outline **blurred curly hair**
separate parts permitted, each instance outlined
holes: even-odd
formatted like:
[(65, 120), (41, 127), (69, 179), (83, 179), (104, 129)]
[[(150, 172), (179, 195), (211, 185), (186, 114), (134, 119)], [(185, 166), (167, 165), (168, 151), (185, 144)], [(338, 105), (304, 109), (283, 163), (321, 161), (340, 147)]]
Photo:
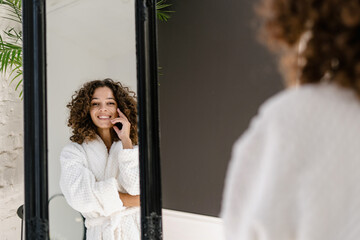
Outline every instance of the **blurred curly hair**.
[[(334, 82), (342, 86), (354, 89), (358, 96), (360, 96), (360, 0), (262, 0), (256, 9), (261, 18), (261, 38), (267, 45), (272, 50), (279, 54), (280, 58), (280, 68), (285, 77), (287, 84), (292, 86), (296, 80), (298, 84), (317, 83), (323, 81), (329, 81)], [(300, 45), (306, 41), (303, 49), (299, 51)], [(307, 35), (306, 40), (303, 37)]]
[[(93, 123), (90, 114), (91, 100), (95, 90), (100, 87), (107, 87), (112, 90), (114, 97), (121, 112), (123, 112), (128, 119), (131, 125), (130, 134), (130, 139), (134, 145), (138, 145), (137, 120), (137, 109), (136, 94), (127, 87), (125, 87), (119, 82), (115, 82), (109, 78), (102, 80), (96, 80), (85, 83), (80, 89), (73, 94), (72, 99), (67, 105), (70, 110), (70, 115), (68, 121), (68, 126), (72, 128), (72, 135), (70, 138), (71, 141), (81, 144), (85, 141), (90, 141), (96, 139), (97, 129)], [(114, 131), (113, 137), (113, 141), (120, 141), (114, 130), (111, 131)]]

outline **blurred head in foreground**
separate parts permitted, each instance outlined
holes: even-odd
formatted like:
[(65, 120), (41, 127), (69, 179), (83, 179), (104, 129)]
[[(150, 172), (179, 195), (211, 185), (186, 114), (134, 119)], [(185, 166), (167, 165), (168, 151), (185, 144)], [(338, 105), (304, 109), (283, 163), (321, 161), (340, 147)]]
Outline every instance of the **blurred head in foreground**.
[(269, 48), (279, 55), (280, 64), (280, 68), (286, 80), (288, 86), (326, 81), (334, 82), (342, 86), (355, 90), (358, 96), (360, 95), (360, 0), (262, 0), (257, 7), (257, 11), (261, 18), (262, 22), (261, 37), (262, 41), (266, 43)]

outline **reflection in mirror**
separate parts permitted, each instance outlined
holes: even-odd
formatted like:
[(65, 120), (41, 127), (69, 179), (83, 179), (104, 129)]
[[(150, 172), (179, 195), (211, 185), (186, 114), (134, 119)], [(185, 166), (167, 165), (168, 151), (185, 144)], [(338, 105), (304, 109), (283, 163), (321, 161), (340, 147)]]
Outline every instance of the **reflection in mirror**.
[[(62, 194), (57, 194), (52, 196), (49, 200), (49, 212), (50, 216), (49, 216), (52, 221), (49, 231), (52, 237), (50, 238), (55, 240), (60, 239), (83, 239), (84, 234), (84, 230), (83, 218), (81, 214), (69, 206), (66, 201)], [(77, 230), (73, 232), (68, 230), (73, 228)], [(52, 214), (56, 214), (53, 218)], [(57, 210), (61, 209), (61, 211)]]
[[(87, 229), (87, 239), (140, 239), (139, 188), (137, 133), (137, 109), (135, 96), (136, 88), (135, 14), (134, 2), (126, 0), (68, 0), (64, 1), (54, 0), (47, 0), (47, 40), (48, 136), (49, 160), (49, 197), (63, 193), (68, 204), (75, 210), (84, 216)], [(50, 237), (55, 239), (55, 229), (61, 229), (61, 223), (72, 217), (66, 214), (66, 205), (64, 201), (56, 207), (50, 207)], [(67, 230), (72, 236), (62, 236), (62, 239), (83, 239), (83, 228), (77, 224), (69, 224)], [(119, 123), (122, 130), (112, 126)], [(102, 81), (108, 78), (113, 80)]]

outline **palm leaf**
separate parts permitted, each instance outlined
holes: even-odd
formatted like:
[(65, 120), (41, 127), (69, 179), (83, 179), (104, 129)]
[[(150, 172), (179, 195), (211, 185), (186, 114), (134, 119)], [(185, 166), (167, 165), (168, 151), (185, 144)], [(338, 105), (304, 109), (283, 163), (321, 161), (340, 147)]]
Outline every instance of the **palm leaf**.
[[(22, 79), (21, 78), (17, 85), (15, 89), (16, 91), (22, 82)], [(20, 74), (22, 74), (21, 72)]]
[[(22, 75), (22, 71), (19, 71), (17, 75), (11, 80), (10, 84), (17, 78)], [(17, 86), (16, 89), (14, 90), (17, 90)], [(19, 84), (18, 83), (18, 85), (19, 85)]]
[(13, 20), (21, 23), (22, 22), (21, 11), (21, 1), (2, 0), (0, 0), (0, 1), (0, 5), (1, 5), (5, 6), (7, 10), (14, 14), (15, 15), (11, 15), (16, 18), (16, 20), (12, 19)]
[(2, 65), (1, 66), (0, 71), (5, 72), (9, 61), (9, 57), (11, 52), (7, 50), (5, 50), (4, 52), (3, 50), (3, 55), (1, 61), (2, 61)]
[(16, 67), (12, 69), (9, 75), (10, 78), (14, 72), (18, 70), (21, 71), (23, 71), (19, 69), (23, 66), (19, 65), (17, 65)]
[[(18, 30), (14, 27), (9, 27), (3, 31), (5, 38), (4, 40), (0, 35), (0, 71), (4, 74), (10, 70), (9, 79), (11, 85), (16, 79), (17, 83), (15, 89), (16, 92), (23, 82), (22, 75), (23, 74), (22, 67), (22, 31)], [(21, 11), (22, 4), (22, 0), (0, 0), (0, 7), (5, 10), (6, 15), (1, 17), (1, 18), (9, 20), (14, 23), (11, 25), (15, 26), (20, 23), (22, 25), (22, 9)], [(21, 90), (19, 96), (22, 100), (23, 91)]]
[(161, 0), (156, 3), (157, 17), (160, 21), (162, 21), (166, 22), (172, 16), (169, 14), (174, 12), (175, 11), (168, 10), (164, 10), (166, 9), (171, 6), (172, 6), (172, 4), (168, 4), (167, 5), (166, 0)]
[(21, 64), (16, 58), (16, 54), (17, 56), (18, 52), (17, 50), (9, 49), (3, 49), (2, 52), (2, 58), (0, 58), (2, 62), (2, 64), (0, 70), (0, 71), (5, 72), (6, 72), (9, 66), (10, 69), (13, 65), (17, 65)]
[(157, 10), (163, 9), (164, 8), (172, 6), (172, 4), (158, 4), (156, 7)]
[(3, 32), (9, 37), (16, 39), (21, 39), (22, 32), (20, 30), (19, 33), (16, 31), (14, 27), (11, 28), (6, 31)]

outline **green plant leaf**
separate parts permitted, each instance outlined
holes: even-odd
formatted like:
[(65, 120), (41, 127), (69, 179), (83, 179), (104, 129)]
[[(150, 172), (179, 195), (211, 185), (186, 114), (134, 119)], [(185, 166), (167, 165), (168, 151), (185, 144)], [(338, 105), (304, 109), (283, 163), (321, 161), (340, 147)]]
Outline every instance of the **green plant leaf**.
[(9, 56), (9, 51), (5, 50), (3, 55), (1, 69), (2, 72), (5, 73), (8, 62)]
[(174, 11), (168, 10), (164, 10), (167, 8), (171, 6), (172, 6), (172, 4), (168, 4), (167, 5), (166, 0), (161, 0), (156, 3), (156, 8), (157, 18), (161, 21), (165, 22), (168, 21), (169, 17), (170, 19), (171, 17), (170, 13), (176, 12)]
[(10, 64), (10, 68), (12, 68), (15, 63), (15, 59), (17, 52), (18, 51), (12, 51), (11, 53)]
[(15, 91), (16, 91), (22, 82), (23, 80), (21, 78), (17, 85), (15, 89)]
[[(23, 51), (22, 46), (22, 30), (15, 28), (16, 25), (12, 25), (5, 29), (4, 33), (5, 39), (0, 36), (0, 71), (4, 74), (8, 71), (10, 71), (9, 78), (11, 80), (9, 85), (13, 83), (16, 79), (18, 81), (14, 90), (17, 91), (21, 85), (23, 81), (22, 74), (23, 76), (22, 65), (23, 67), (22, 56)], [(22, 0), (0, 0), (0, 6), (4, 11), (5, 16), (0, 16), (0, 18), (10, 20), (15, 24), (22, 23)], [(23, 100), (23, 89), (18, 96)]]
[(20, 69), (22, 66), (21, 65), (17, 65), (14, 69), (13, 68), (9, 75), (10, 78), (14, 72), (18, 70), (21, 71)]
[(156, 8), (158, 10), (172, 6), (172, 4), (164, 4), (160, 5), (157, 5)]
[(12, 79), (10, 82), (10, 84), (17, 78), (22, 75), (22, 70), (21, 72), (17, 72), (19, 73), (13, 78)]

